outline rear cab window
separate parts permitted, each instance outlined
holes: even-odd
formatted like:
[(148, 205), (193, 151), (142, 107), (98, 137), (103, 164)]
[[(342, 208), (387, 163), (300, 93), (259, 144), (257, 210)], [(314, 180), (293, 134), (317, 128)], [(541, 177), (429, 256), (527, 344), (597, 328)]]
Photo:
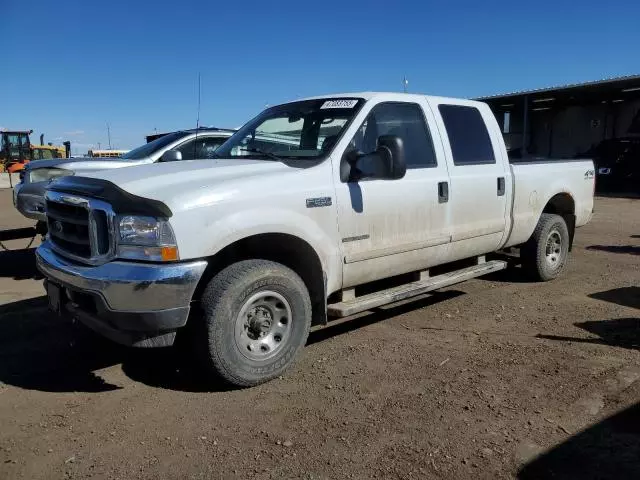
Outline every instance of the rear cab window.
[(461, 166), (495, 164), (496, 160), (494, 151), (488, 130), (481, 113), (476, 107), (463, 105), (440, 104), (438, 108), (444, 122), (452, 152), (454, 165)]

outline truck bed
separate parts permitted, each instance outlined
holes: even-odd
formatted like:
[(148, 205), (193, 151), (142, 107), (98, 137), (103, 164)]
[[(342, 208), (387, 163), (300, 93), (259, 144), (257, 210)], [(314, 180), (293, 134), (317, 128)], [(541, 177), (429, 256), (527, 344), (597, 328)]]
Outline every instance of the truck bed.
[(593, 195), (595, 176), (593, 161), (589, 159), (568, 159), (528, 158), (510, 162), (510, 169), (514, 182), (512, 208), (512, 227), (506, 246), (511, 246), (523, 243), (531, 236), (539, 218), (545, 207), (549, 209), (547, 204), (549, 199), (556, 197), (556, 200), (572, 203), (574, 207), (576, 228), (588, 223), (593, 211)]

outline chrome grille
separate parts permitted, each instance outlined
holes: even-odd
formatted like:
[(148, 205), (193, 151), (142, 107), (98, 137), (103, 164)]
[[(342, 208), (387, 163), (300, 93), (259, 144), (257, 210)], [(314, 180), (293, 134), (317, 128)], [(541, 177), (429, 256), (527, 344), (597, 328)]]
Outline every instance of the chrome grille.
[(47, 200), (46, 207), (49, 236), (51, 241), (62, 249), (69, 252), (74, 255), (89, 259), (91, 256), (91, 246), (89, 230), (89, 210), (80, 206), (70, 205)]
[(64, 194), (53, 191), (47, 191), (45, 205), (49, 235), (49, 240), (56, 251), (62, 255), (75, 260), (95, 265), (108, 261), (112, 258), (115, 247), (113, 237), (113, 229), (114, 215), (110, 205), (99, 200)]

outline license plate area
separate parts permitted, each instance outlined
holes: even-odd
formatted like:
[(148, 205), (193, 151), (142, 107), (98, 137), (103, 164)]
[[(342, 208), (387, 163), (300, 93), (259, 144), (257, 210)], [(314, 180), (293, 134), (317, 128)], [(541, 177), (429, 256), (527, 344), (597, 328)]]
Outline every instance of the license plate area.
[(63, 298), (64, 292), (63, 287), (57, 284), (48, 281), (47, 286), (47, 293), (49, 309), (53, 312), (58, 315), (62, 315), (63, 305)]

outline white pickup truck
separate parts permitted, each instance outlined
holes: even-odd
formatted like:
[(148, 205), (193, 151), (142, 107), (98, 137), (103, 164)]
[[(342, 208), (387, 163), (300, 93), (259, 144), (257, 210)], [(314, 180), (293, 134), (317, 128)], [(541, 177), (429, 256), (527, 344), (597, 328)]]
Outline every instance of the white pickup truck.
[[(116, 341), (137, 346), (172, 345), (177, 333), (189, 335), (207, 368), (234, 385), (250, 386), (272, 379), (287, 369), (305, 344), (311, 326), (325, 324), (330, 317), (345, 317), (506, 268), (506, 261), (485, 256), (511, 246), (519, 247), (524, 272), (539, 280), (552, 280), (564, 270), (575, 229), (589, 222), (593, 211), (594, 167), (590, 160), (520, 162), (510, 165), (499, 126), (487, 105), (466, 100), (393, 93), (358, 93), (306, 99), (268, 108), (248, 123), (219, 148), (214, 159), (153, 164), (60, 178), (48, 186), (46, 207), (49, 235), (37, 252), (37, 265), (44, 275), (51, 309), (69, 314)], [(282, 149), (262, 150), (254, 140), (264, 133), (283, 140)]]

